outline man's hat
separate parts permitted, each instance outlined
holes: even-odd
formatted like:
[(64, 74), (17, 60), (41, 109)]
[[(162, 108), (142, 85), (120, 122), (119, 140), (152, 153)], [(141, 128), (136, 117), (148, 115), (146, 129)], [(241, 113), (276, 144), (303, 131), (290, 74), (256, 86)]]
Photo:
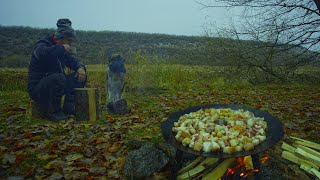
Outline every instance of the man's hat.
[(71, 38), (75, 38), (76, 37), (76, 33), (74, 29), (72, 27), (72, 22), (68, 19), (59, 19), (56, 24), (58, 28), (57, 29), (55, 33), (56, 40), (57, 39), (63, 39), (65, 37)]

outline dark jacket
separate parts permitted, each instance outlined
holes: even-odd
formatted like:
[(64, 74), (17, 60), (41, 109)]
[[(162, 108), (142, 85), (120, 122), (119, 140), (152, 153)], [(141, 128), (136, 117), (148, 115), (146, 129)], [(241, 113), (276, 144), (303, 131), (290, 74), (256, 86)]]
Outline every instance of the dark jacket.
[(64, 70), (65, 66), (66, 66), (75, 71), (77, 71), (79, 67), (84, 67), (84, 65), (78, 60), (66, 52), (63, 45), (57, 45), (53, 40), (53, 36), (47, 36), (36, 43), (36, 44), (33, 50), (32, 55), (31, 61), (29, 66), (28, 79), (28, 92), (30, 93), (37, 84), (42, 78), (55, 73), (61, 73), (65, 74)]

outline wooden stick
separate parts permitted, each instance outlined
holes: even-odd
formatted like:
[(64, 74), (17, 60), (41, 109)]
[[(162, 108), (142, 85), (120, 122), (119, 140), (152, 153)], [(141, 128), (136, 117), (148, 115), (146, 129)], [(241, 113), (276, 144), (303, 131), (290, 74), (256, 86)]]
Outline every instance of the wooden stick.
[(311, 168), (310, 170), (319, 180), (320, 178), (320, 172), (313, 168)]
[(182, 180), (185, 179), (190, 178), (196, 175), (206, 169), (205, 168), (205, 167), (201, 165), (199, 165), (195, 168), (190, 170), (183, 174), (178, 176), (177, 178), (178, 180)]
[(206, 158), (204, 157), (200, 156), (191, 163), (185, 167), (179, 170), (178, 173), (179, 174), (183, 173), (188, 170), (189, 170), (195, 166), (198, 162)]
[(281, 147), (285, 150), (290, 151), (288, 152), (294, 153), (296, 149), (297, 148), (295, 148), (292, 146), (284, 142), (283, 143)]
[(297, 148), (299, 148), (313, 155), (318, 157), (319, 159), (320, 157), (320, 153), (319, 152), (312, 149), (296, 143), (293, 143), (293, 146)]
[[(216, 158), (212, 158), (208, 157), (209, 158), (205, 158), (205, 160), (201, 162), (198, 166), (193, 169), (190, 170), (179, 176), (178, 175), (178, 179), (183, 179), (191, 177), (196, 175), (203, 171), (203, 170), (217, 162), (220, 159)], [(190, 169), (195, 164), (201, 160), (202, 158), (203, 157), (199, 158), (199, 157), (192, 163), (194, 164), (187, 169)], [(179, 172), (181, 171), (181, 173), (183, 169), (179, 171)]]
[(290, 136), (291, 138), (297, 140), (296, 143), (306, 146), (312, 148), (319, 150), (320, 150), (320, 145), (316, 143), (309, 141), (299, 138), (291, 136)]
[(316, 164), (307, 160), (301, 158), (297, 156), (292, 153), (287, 151), (283, 151), (281, 157), (282, 157), (290, 161), (300, 165), (300, 166), (302, 165), (312, 167), (316, 169), (317, 170), (319, 170), (319, 166)]
[(199, 164), (207, 167), (212, 165), (218, 161), (220, 159), (216, 158), (211, 158), (209, 157), (207, 158), (202, 162)]
[(300, 168), (304, 170), (309, 173), (309, 174), (314, 175), (311, 170), (313, 168), (307, 165), (301, 165)]
[(318, 158), (318, 157), (306, 152), (306, 151), (303, 150), (299, 148), (297, 148), (295, 152), (305, 157), (313, 162), (317, 164), (320, 164), (320, 158)]
[(235, 158), (229, 158), (224, 161), (212, 171), (203, 177), (202, 180), (216, 180), (221, 178), (225, 173), (229, 167), (235, 160)]

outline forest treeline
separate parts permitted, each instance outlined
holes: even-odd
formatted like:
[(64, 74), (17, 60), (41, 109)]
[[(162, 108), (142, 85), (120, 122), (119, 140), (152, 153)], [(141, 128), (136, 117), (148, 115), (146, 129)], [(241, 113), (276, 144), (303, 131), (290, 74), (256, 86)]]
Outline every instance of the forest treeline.
[[(220, 65), (228, 65), (229, 60), (238, 54), (234, 52), (231, 56), (225, 54), (226, 50), (232, 48), (240, 52), (244, 46), (249, 46), (253, 47), (258, 46), (258, 42), (248, 41), (241, 41), (241, 43), (235, 40), (223, 38), (217, 38), (202, 36), (183, 36), (160, 34), (137, 33), (133, 32), (98, 31), (77, 31), (77, 38), (75, 44), (77, 51), (76, 57), (86, 64), (105, 64), (110, 54), (114, 52), (122, 54), (126, 59), (126, 63), (137, 63), (137, 57), (143, 57), (142, 59), (150, 62), (173, 63), (179, 64)], [(31, 57), (32, 50), (35, 44), (39, 39), (55, 32), (55, 29), (44, 29), (28, 27), (14, 26), (0, 26), (0, 67), (27, 67)], [(283, 55), (275, 58), (279, 60), (283, 59)], [(302, 51), (296, 48), (295, 51)]]

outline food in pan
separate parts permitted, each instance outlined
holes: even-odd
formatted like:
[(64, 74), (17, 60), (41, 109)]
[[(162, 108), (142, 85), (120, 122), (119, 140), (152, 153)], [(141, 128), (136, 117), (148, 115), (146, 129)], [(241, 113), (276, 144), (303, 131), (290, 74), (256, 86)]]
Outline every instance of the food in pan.
[(253, 113), (242, 109), (238, 110), (226, 109), (219, 109), (209, 108), (207, 109), (201, 110), (180, 116), (178, 122), (175, 122), (172, 130), (176, 133), (175, 138), (185, 146), (189, 147), (196, 151), (212, 152), (217, 151), (222, 151), (229, 154), (239, 151), (247, 150), (245, 151), (253, 150), (254, 147), (266, 139), (267, 123), (262, 117), (255, 117)]

